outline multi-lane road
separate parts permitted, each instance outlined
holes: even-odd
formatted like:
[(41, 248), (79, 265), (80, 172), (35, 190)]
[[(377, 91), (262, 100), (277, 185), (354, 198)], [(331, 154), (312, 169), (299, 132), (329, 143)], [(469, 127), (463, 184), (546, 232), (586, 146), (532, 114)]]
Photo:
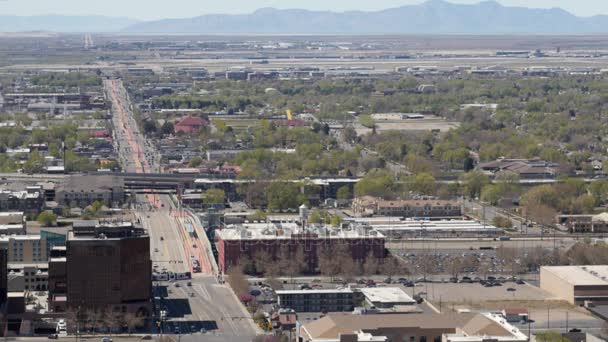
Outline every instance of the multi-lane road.
[(123, 170), (127, 172), (140, 173), (145, 173), (158, 171), (158, 166), (160, 161), (160, 157), (158, 153), (151, 144), (140, 131), (133, 114), (129, 96), (121, 80), (115, 79), (109, 79), (104, 81), (104, 86), (107, 98), (112, 104), (112, 121), (114, 126), (115, 144)]
[[(187, 334), (195, 340), (203, 334), (207, 337), (212, 336), (214, 340), (233, 341), (247, 341), (256, 335), (257, 330), (251, 316), (241, 304), (227, 284), (219, 284), (216, 274), (217, 268), (212, 260), (208, 259), (209, 252), (205, 237), (200, 237), (199, 233), (202, 229), (195, 220), (187, 215), (179, 213), (168, 195), (159, 195), (160, 206), (152, 206), (144, 196), (139, 195), (136, 214), (150, 234), (152, 260), (156, 272), (192, 272), (192, 280), (155, 282), (156, 303), (159, 309), (167, 312), (167, 321), (163, 325), (163, 332), (169, 334)], [(202, 272), (194, 273), (191, 261), (192, 255), (199, 260)], [(192, 230), (185, 225), (188, 223), (193, 224)]]
[[(149, 194), (137, 195), (134, 207), (135, 214), (149, 233), (151, 242), (150, 250), (155, 272), (192, 273), (192, 279), (177, 281), (162, 281), (154, 282), (155, 302), (158, 314), (162, 311), (166, 312), (166, 318), (161, 331), (166, 334), (179, 335), (181, 340), (240, 341), (249, 341), (258, 333), (258, 329), (249, 314), (229, 286), (218, 281), (217, 267), (211, 251), (211, 245), (197, 217), (192, 213), (180, 209), (169, 195)], [(141, 173), (153, 172), (158, 169), (160, 158), (159, 154), (140, 132), (134, 117), (128, 95), (120, 80), (106, 80), (104, 84), (107, 97), (111, 101), (116, 144), (123, 169), (128, 172)], [(197, 260), (201, 270), (196, 268), (193, 260)]]

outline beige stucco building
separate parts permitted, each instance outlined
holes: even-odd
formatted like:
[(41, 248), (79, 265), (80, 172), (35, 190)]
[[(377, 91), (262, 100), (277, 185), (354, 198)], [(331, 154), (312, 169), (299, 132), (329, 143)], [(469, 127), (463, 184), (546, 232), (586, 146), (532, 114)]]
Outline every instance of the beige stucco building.
[(595, 266), (546, 266), (541, 268), (540, 277), (540, 288), (563, 300), (573, 304), (582, 304), (588, 300), (596, 302), (608, 302), (608, 265), (599, 265)]

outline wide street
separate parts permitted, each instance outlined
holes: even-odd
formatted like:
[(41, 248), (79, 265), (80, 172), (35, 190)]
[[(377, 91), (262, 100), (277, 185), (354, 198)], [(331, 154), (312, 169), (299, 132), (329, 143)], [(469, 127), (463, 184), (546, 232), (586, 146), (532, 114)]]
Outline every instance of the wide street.
[[(137, 196), (133, 208), (136, 216), (149, 234), (151, 243), (150, 252), (155, 272), (192, 273), (192, 280), (170, 281), (157, 281), (153, 282), (157, 315), (162, 310), (166, 312), (166, 319), (162, 330), (164, 334), (179, 335), (180, 340), (249, 341), (257, 334), (257, 328), (250, 315), (227, 284), (221, 284), (217, 277), (217, 266), (211, 252), (211, 245), (197, 217), (177, 205), (174, 198), (167, 195), (145, 191)], [(104, 84), (108, 98), (113, 102), (112, 110), (118, 148), (123, 169), (128, 172), (143, 173), (152, 172), (158, 169), (159, 156), (153, 147), (140, 132), (134, 118), (126, 91), (119, 80), (106, 80)], [(194, 260), (198, 261), (201, 270), (196, 269)]]
[[(257, 333), (251, 316), (241, 304), (227, 284), (220, 284), (215, 274), (216, 267), (213, 261), (209, 261), (204, 235), (199, 239), (200, 234), (192, 234), (187, 231), (185, 223), (190, 221), (195, 232), (201, 231), (203, 227), (193, 227), (197, 223), (183, 214), (179, 214), (168, 195), (159, 195), (159, 208), (147, 204), (143, 196), (138, 196), (137, 215), (150, 234), (151, 242), (151, 256), (156, 271), (192, 272), (192, 280), (154, 282), (156, 302), (159, 308), (167, 312), (167, 321), (163, 326), (165, 334), (200, 334), (201, 330), (219, 340), (232, 341), (242, 338), (248, 340)], [(202, 273), (195, 273), (190, 261), (193, 255), (200, 261)]]

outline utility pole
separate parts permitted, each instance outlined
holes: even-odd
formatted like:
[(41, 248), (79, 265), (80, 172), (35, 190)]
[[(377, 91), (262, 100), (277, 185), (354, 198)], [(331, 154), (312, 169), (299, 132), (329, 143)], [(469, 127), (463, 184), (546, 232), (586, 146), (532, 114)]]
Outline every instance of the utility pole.
[(63, 158), (64, 174), (67, 173), (67, 166), (66, 149), (65, 140), (63, 140), (62, 143), (62, 152)]

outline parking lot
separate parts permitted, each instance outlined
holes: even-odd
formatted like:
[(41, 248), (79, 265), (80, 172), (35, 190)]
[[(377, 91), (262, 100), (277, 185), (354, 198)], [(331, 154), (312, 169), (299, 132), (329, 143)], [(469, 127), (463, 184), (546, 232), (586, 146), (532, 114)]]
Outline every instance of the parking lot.
[(521, 302), (546, 301), (555, 299), (548, 293), (537, 287), (527, 284), (518, 284), (514, 282), (505, 282), (500, 286), (486, 287), (479, 283), (423, 283), (415, 287), (406, 288), (406, 293), (411, 294), (413, 290), (417, 293), (426, 292), (426, 299), (435, 303), (442, 302), (450, 305), (465, 304), (469, 306), (482, 307), (493, 309), (486, 306), (491, 302)]

